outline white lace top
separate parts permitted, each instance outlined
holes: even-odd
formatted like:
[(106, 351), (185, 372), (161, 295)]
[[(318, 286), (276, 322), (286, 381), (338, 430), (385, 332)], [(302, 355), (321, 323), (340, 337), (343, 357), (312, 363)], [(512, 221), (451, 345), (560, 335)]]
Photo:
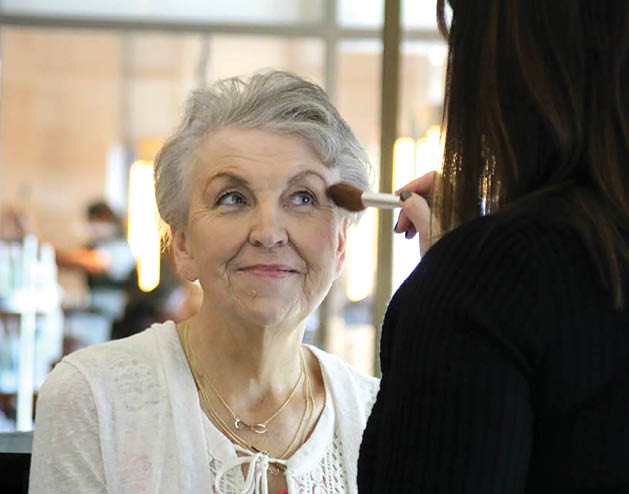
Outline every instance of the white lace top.
[[(132, 337), (94, 346), (67, 356), (54, 369), (40, 390), (31, 462), (29, 492), (33, 494), (76, 492), (89, 494), (211, 494), (216, 480), (224, 494), (251, 492), (265, 493), (268, 458), (261, 455), (238, 456), (235, 447), (210, 423), (200, 407), (198, 394), (173, 322), (152, 325), (152, 327)], [(326, 392), (326, 404), (319, 421), (306, 443), (287, 461), (287, 480), (289, 493), (327, 494), (357, 494), (356, 468), (362, 433), (378, 390), (378, 380), (358, 373), (339, 359), (316, 348), (310, 347), (321, 366)], [(251, 475), (244, 479), (240, 466), (244, 462), (249, 462)]]
[[(348, 492), (344, 466), (341, 441), (336, 429), (334, 405), (328, 390), (329, 386), (325, 383), (326, 393), (325, 404), (318, 421), (309, 438), (291, 457), (284, 461), (286, 468), (285, 474), (289, 494), (344, 494)], [(269, 458), (261, 454), (255, 455), (234, 446), (205, 416), (204, 429), (206, 434), (211, 475), (214, 480), (214, 486), (216, 494), (261, 494), (265, 491), (266, 472)], [(247, 463), (250, 476), (249, 486), (240, 466)], [(237, 450), (245, 456), (237, 456)], [(254, 479), (257, 473), (260, 481)], [(273, 463), (279, 460), (270, 459)]]

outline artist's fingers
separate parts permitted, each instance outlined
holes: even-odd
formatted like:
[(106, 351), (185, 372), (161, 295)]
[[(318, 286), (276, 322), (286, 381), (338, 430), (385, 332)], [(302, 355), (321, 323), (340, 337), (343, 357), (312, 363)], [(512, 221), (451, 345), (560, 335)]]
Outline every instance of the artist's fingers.
[(430, 218), (431, 210), (425, 198), (414, 193), (402, 203), (402, 210), (400, 214), (396, 225), (394, 231), (398, 233), (407, 232), (407, 238), (412, 238), (416, 232), (428, 231), (430, 227)]
[(396, 224), (394, 228), (394, 233), (400, 233), (405, 232), (412, 227), (412, 221), (408, 217), (408, 215), (403, 211), (405, 210), (401, 210)]
[(394, 233), (400, 233), (408, 231), (408, 229), (413, 227), (412, 221), (411, 221), (406, 212), (402, 209), (399, 214), (397, 222), (394, 228)]
[[(431, 245), (431, 218), (432, 212), (427, 200), (418, 194), (413, 194), (403, 202), (402, 210), (395, 228), (395, 232), (405, 232), (405, 237), (409, 239), (413, 238), (418, 232), (419, 240), (420, 254), (422, 257)], [(434, 223), (435, 219), (433, 216), (432, 220)]]

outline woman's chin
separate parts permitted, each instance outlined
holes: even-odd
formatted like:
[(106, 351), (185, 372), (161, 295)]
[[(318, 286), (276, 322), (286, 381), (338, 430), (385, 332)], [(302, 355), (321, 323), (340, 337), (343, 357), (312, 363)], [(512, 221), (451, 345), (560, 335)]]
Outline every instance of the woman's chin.
[(274, 327), (290, 325), (292, 320), (296, 326), (302, 318), (294, 306), (290, 306), (284, 301), (276, 301), (268, 300), (252, 300), (246, 305), (241, 313), (241, 317), (253, 325), (263, 327)]

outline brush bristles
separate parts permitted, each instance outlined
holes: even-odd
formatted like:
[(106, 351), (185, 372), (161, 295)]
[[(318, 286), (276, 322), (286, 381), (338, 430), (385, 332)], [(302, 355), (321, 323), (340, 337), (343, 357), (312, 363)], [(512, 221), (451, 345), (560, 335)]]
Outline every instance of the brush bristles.
[(336, 205), (352, 212), (358, 212), (364, 210), (365, 206), (361, 199), (363, 192), (362, 190), (352, 185), (345, 183), (337, 183), (330, 186), (327, 190), (328, 195)]

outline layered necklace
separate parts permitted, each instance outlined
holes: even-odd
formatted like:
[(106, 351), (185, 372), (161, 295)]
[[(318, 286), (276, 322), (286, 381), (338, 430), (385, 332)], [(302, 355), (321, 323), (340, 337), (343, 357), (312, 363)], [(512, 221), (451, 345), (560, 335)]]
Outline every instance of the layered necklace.
[[(191, 372), (202, 402), (213, 421), (232, 442), (251, 451), (258, 453), (269, 454), (268, 450), (261, 450), (238, 434), (239, 430), (248, 430), (257, 434), (266, 434), (268, 426), (287, 406), (297, 393), (300, 383), (304, 382), (305, 393), (305, 406), (293, 438), (290, 443), (278, 459), (283, 460), (287, 458), (301, 445), (307, 424), (311, 421), (315, 408), (314, 392), (306, 364), (302, 348), (300, 348), (300, 373), (294, 386), (286, 399), (274, 413), (263, 422), (248, 424), (241, 419), (233, 410), (218, 390), (203, 367), (197, 359), (194, 350), (190, 344), (189, 331), (189, 321), (187, 321), (183, 329), (183, 342), (184, 350), (190, 362)], [(211, 400), (203, 383), (206, 383), (232, 417), (233, 423), (231, 428), (220, 415)], [(273, 475), (277, 475), (285, 470), (285, 465), (270, 463), (269, 470)]]

